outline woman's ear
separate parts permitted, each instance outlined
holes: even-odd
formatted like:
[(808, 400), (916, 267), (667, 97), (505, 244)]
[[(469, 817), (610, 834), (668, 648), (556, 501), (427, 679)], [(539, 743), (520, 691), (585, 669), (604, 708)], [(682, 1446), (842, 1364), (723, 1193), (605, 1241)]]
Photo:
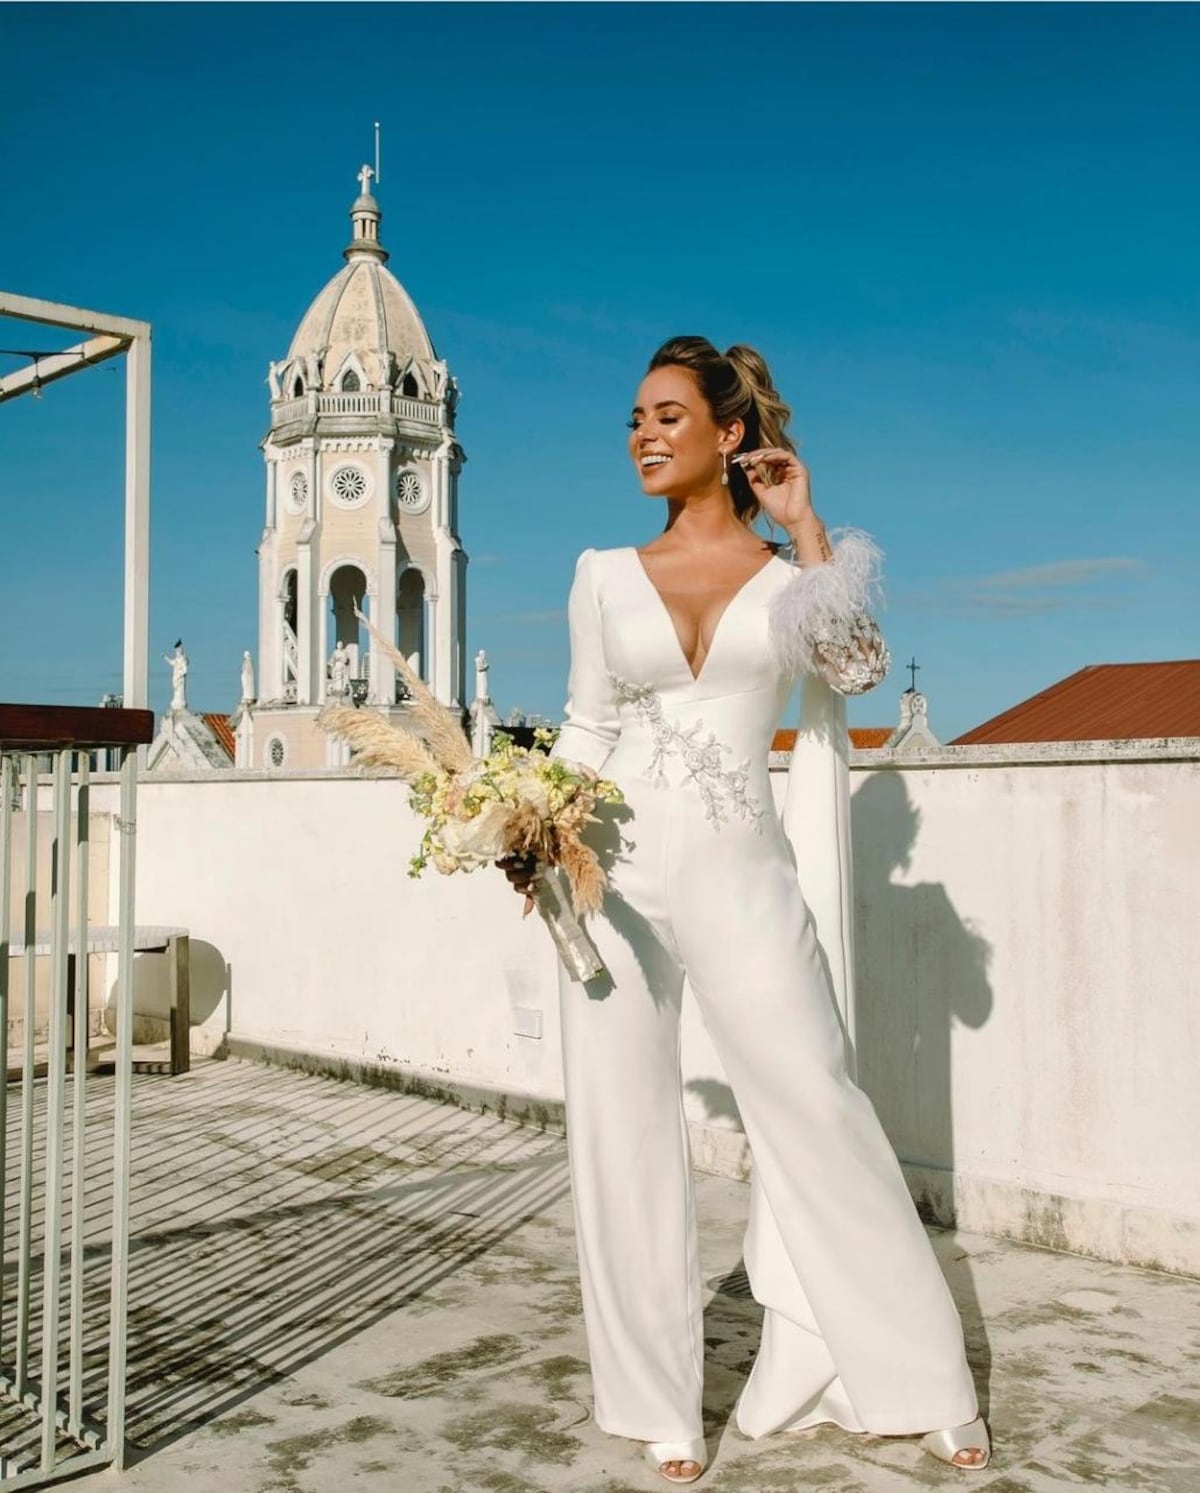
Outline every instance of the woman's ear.
[(722, 430), (722, 445), (730, 454), (739, 449), (745, 434), (745, 426), (743, 420), (735, 419), (727, 424)]

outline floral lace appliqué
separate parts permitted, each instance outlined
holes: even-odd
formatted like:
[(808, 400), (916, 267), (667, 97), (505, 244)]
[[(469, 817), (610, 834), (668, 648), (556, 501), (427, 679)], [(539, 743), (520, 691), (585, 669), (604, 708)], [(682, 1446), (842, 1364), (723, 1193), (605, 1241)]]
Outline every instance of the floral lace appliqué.
[(668, 786), (664, 765), (668, 756), (679, 756), (690, 779), (695, 784), (704, 804), (707, 819), (718, 830), (731, 813), (750, 823), (761, 833), (763, 811), (756, 797), (747, 790), (751, 763), (748, 758), (734, 768), (723, 767), (723, 761), (732, 751), (710, 731), (706, 740), (702, 739), (703, 721), (699, 718), (687, 730), (666, 718), (658, 693), (652, 686), (634, 684), (610, 672), (610, 678), (620, 699), (634, 707), (650, 727), (654, 748), (650, 763), (651, 781), (658, 787)]
[(833, 688), (846, 695), (863, 694), (881, 682), (890, 669), (891, 657), (875, 619), (865, 612), (851, 618), (821, 619), (811, 630), (812, 659), (816, 669)]

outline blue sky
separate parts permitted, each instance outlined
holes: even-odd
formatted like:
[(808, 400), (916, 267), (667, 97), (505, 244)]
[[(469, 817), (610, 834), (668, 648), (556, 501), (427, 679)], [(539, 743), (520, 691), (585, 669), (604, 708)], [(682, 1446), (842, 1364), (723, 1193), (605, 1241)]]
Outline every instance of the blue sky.
[[(579, 548), (645, 542), (663, 522), (628, 470), (623, 422), (647, 357), (661, 339), (682, 332), (759, 345), (790, 404), (823, 516), (869, 529), (887, 550), (890, 603), (883, 619), (898, 664), (916, 654), (935, 732), (947, 739), (1085, 664), (1200, 655), (1194, 582), (1200, 526), (1198, 218), (1200, 11), (1177, 5), (7, 5), (0, 8), (0, 287), (152, 320), (155, 330), (151, 658), (185, 637), (193, 707), (232, 708), (242, 648), (257, 649), (255, 548), (262, 526), (267, 361), (281, 357), (306, 306), (340, 265), (357, 170), (383, 121), (383, 242), (462, 387), (462, 536), (469, 555), (469, 649), (487, 648), (497, 705), (559, 715), (568, 659), (561, 609)], [(0, 409), (0, 485), (9, 640), (0, 652), (0, 699), (89, 704), (120, 684), (122, 379), (101, 368)], [(900, 667), (874, 694), (852, 703), (852, 722), (889, 724), (908, 676)], [(0, 321), (2, 347), (59, 346), (50, 331)], [(158, 665), (151, 703), (167, 704), (170, 676)]]

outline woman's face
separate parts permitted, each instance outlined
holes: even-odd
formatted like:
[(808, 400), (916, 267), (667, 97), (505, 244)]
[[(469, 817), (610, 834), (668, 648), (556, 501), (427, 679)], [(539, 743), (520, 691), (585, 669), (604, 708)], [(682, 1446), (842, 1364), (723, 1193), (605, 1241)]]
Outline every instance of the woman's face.
[(650, 371), (639, 387), (630, 423), (629, 450), (646, 495), (664, 497), (683, 497), (721, 485), (722, 450), (733, 452), (741, 438), (741, 421), (724, 428), (717, 425), (693, 375), (681, 366), (667, 366)]

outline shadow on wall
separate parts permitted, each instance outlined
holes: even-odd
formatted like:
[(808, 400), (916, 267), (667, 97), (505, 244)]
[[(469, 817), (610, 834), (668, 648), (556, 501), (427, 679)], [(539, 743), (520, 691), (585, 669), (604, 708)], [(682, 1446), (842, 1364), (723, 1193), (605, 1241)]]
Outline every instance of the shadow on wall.
[[(952, 1029), (955, 1021), (976, 1029), (986, 1022), (994, 1005), (988, 974), (992, 946), (954, 908), (943, 884), (932, 881), (906, 885), (895, 879), (910, 868), (921, 822), (901, 772), (873, 774), (852, 797), (852, 827), (856, 940), (856, 1048), (859, 1085), (870, 1095), (902, 1161), (952, 1172), (955, 1158), (951, 1076)], [(949, 1186), (943, 1199), (926, 1198), (923, 1209), (934, 1222), (951, 1223)]]
[[(927, 1223), (955, 1227), (952, 1038), (954, 1022), (979, 1029), (992, 1013), (993, 996), (988, 976), (992, 947), (955, 909), (943, 884), (931, 881), (908, 886), (895, 879), (910, 869), (921, 823), (902, 772), (884, 770), (869, 777), (853, 795), (851, 818), (855, 929), (857, 1083), (870, 1097), (901, 1161), (922, 1168), (924, 1175), (908, 1178), (919, 1214)], [(963, 1257), (955, 1291), (971, 1362), (985, 1409), (991, 1374), (991, 1350), (969, 1257)]]
[[(170, 998), (168, 957), (163, 953), (145, 953), (135, 956), (133, 972), (134, 1041), (148, 1043), (165, 1040), (169, 1034)], [(219, 1005), (230, 994), (231, 970), (220, 950), (204, 940), (191, 938), (189, 942), (189, 993), (191, 1026), (199, 1026), (208, 1020)], [(116, 980), (110, 986), (105, 1011), (105, 1025), (110, 1034), (116, 1031)], [(227, 1011), (225, 1029), (229, 1031), (231, 1014)]]

